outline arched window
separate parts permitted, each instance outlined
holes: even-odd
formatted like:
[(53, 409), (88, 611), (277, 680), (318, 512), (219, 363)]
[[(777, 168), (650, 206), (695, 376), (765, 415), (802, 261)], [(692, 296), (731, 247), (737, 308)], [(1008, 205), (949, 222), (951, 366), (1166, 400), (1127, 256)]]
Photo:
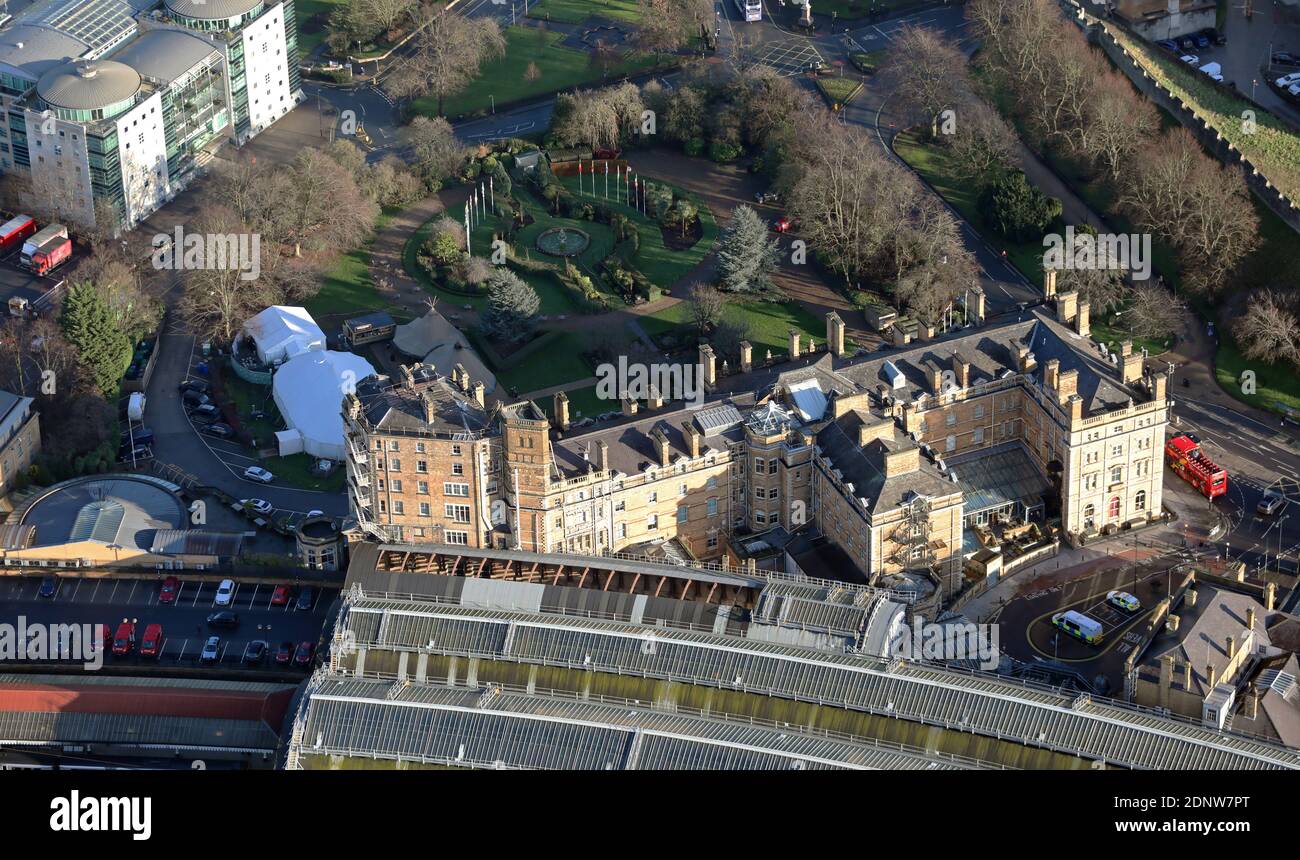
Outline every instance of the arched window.
[(1120, 515), (1120, 500), (1117, 495), (1110, 500), (1108, 507), (1108, 520), (1118, 519)]
[(1146, 506), (1147, 498), (1145, 490), (1141, 490), (1136, 493), (1134, 501), (1134, 511), (1146, 511)]
[(1083, 510), (1084, 524), (1084, 528), (1089, 529), (1093, 528), (1095, 524), (1095, 507), (1091, 504), (1087, 504)]

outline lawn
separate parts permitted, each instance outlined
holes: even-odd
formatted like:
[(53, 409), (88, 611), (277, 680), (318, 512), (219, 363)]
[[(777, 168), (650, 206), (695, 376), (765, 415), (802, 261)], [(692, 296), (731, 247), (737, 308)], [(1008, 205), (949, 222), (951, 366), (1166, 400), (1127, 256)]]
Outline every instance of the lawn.
[(1035, 285), (1041, 288), (1043, 281), (1042, 261), (1044, 250), (1042, 242), (1012, 243), (999, 236), (985, 224), (978, 207), (979, 188), (975, 182), (954, 175), (949, 165), (946, 153), (931, 144), (923, 143), (914, 131), (906, 131), (897, 135), (894, 142), (894, 151), (914, 169), (983, 236), (995, 248), (1005, 249), (1011, 263)]
[[(376, 296), (374, 283), (369, 270), (370, 246), (373, 237), (362, 246), (342, 255), (322, 274), (322, 287), (316, 295), (304, 302), (304, 306), (323, 327), (322, 321), (332, 317), (340, 320), (356, 313), (384, 310), (391, 313), (400, 312), (400, 307), (386, 302), (380, 302)], [(386, 227), (395, 213), (391, 211), (384, 211), (376, 220), (376, 233)]]
[(1147, 350), (1149, 356), (1156, 356), (1168, 350), (1172, 345), (1172, 338), (1156, 339), (1135, 335), (1125, 326), (1125, 317), (1122, 311), (1119, 316), (1108, 314), (1091, 316), (1090, 321), (1091, 338), (1097, 342), (1107, 344), (1108, 348), (1115, 349), (1124, 340), (1131, 340), (1135, 351)]
[(644, 8), (635, 0), (539, 0), (528, 7), (528, 16), (536, 19), (574, 24), (580, 23), (591, 17), (600, 17), (635, 24), (641, 20)]
[(587, 378), (593, 375), (593, 370), (581, 356), (589, 347), (588, 337), (578, 332), (566, 332), (546, 349), (545, 357), (530, 358), (507, 370), (495, 372), (499, 383), (522, 394)]
[(814, 10), (817, 14), (832, 15), (839, 19), (851, 19), (866, 18), (874, 14), (878, 16), (884, 13), (892, 13), (927, 4), (933, 0), (819, 0), (814, 5)]
[(832, 106), (842, 106), (848, 103), (862, 90), (863, 86), (861, 82), (855, 78), (851, 77), (824, 75), (816, 78), (815, 82), (818, 89)]
[[(756, 364), (762, 362), (770, 348), (774, 356), (787, 354), (789, 346), (789, 330), (794, 327), (804, 333), (802, 343), (806, 349), (809, 335), (822, 342), (826, 324), (797, 302), (792, 301), (782, 303), (750, 302), (730, 302), (724, 312), (724, 319), (742, 326), (753, 348), (753, 359)], [(684, 301), (638, 319), (639, 323), (650, 337), (657, 339), (666, 334), (683, 335), (690, 333), (689, 307)]]
[[(560, 46), (565, 34), (529, 27), (516, 26), (506, 28), (507, 52), (505, 58), (485, 64), (479, 77), (462, 93), (445, 101), (445, 113), (449, 118), (489, 110), (493, 102), (498, 108), (504, 104), (585, 85), (598, 85), (607, 79), (614, 79), (654, 67), (653, 56), (636, 51), (630, 52), (605, 76), (591, 64), (591, 55), (587, 52)], [(413, 102), (414, 113), (430, 116), (437, 115), (437, 98), (425, 96)], [(525, 77), (529, 63), (535, 63), (539, 74), (533, 81)]]
[[(1220, 345), (1215, 358), (1215, 371), (1217, 380), (1223, 390), (1235, 398), (1260, 409), (1285, 414), (1286, 410), (1300, 410), (1300, 379), (1293, 368), (1284, 363), (1271, 365), (1247, 359), (1240, 351), (1228, 332), (1222, 332)], [(1252, 394), (1242, 393), (1242, 373), (1248, 370), (1253, 371), (1255, 375), (1256, 392)]]
[[(565, 392), (569, 400), (569, 411), (571, 422), (586, 417), (593, 417), (606, 412), (619, 410), (620, 406), (619, 402), (602, 399), (598, 396), (596, 386), (592, 386), (571, 390)], [(553, 416), (553, 395), (538, 399), (537, 404), (549, 416)]]
[(298, 46), (300, 56), (306, 57), (317, 45), (323, 42), (328, 34), (328, 18), (335, 9), (345, 5), (345, 0), (295, 0), (294, 6), (298, 29)]

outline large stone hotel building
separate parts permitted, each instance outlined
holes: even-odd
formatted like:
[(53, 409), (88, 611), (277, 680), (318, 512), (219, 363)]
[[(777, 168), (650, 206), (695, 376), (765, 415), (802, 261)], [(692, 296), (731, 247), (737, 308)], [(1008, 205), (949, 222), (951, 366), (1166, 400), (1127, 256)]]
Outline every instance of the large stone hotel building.
[(994, 520), (1055, 521), (1071, 536), (1088, 536), (1147, 521), (1161, 514), (1162, 450), (1167, 415), (1165, 374), (1144, 374), (1142, 357), (1127, 346), (1111, 356), (1088, 337), (1089, 306), (1068, 293), (1055, 297), (1056, 315), (1041, 311), (960, 334), (867, 356), (847, 356), (841, 318), (827, 314), (827, 346), (811, 354), (792, 331), (788, 360), (764, 368), (754, 364), (747, 344), (735, 374), (721, 375), (711, 347), (701, 345), (699, 360), (709, 394), (702, 409), (659, 400), (625, 401), (620, 419), (580, 429), (571, 425), (565, 395), (556, 395), (551, 418), (532, 402), (491, 406), (459, 365), (446, 376), (425, 365), (403, 370), (403, 379), (370, 378), (344, 400), (350, 504), (361, 530), (382, 541), (444, 543), (598, 555), (672, 540), (685, 555), (703, 560), (739, 557), (736, 544), (776, 530), (823, 535), (868, 582), (903, 572), (925, 573), (939, 584), (954, 582), (962, 567), (963, 541), (971, 527)]

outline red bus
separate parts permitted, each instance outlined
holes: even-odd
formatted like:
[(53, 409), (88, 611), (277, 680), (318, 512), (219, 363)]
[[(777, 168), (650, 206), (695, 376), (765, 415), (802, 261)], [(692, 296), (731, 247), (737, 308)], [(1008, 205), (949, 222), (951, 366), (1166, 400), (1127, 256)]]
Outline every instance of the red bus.
[(1227, 471), (1217, 465), (1203, 453), (1198, 442), (1186, 435), (1178, 435), (1167, 442), (1165, 450), (1168, 463), (1177, 474), (1194, 487), (1203, 495), (1210, 499), (1225, 494), (1229, 485)]

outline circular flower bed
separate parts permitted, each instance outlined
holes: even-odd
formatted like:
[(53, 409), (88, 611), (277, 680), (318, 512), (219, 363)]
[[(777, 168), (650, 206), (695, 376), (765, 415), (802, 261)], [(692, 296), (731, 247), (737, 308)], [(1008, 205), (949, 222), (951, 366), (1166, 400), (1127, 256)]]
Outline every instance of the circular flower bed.
[(590, 237), (583, 231), (567, 227), (556, 227), (546, 230), (537, 236), (536, 245), (540, 251), (551, 256), (564, 257), (571, 257), (582, 253), (590, 245)]

